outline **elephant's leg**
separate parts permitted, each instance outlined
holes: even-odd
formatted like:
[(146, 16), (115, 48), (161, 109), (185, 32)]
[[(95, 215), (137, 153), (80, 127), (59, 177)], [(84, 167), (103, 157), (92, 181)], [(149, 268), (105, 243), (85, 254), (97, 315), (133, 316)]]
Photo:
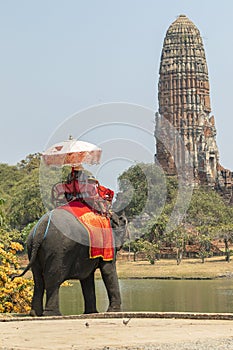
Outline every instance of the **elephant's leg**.
[(30, 314), (32, 316), (42, 316), (43, 314), (43, 306), (44, 286), (44, 281), (41, 269), (38, 267), (34, 267), (32, 270), (33, 274), (34, 284), (34, 290), (33, 294), (32, 303)]
[(116, 312), (121, 311), (121, 300), (120, 291), (115, 261), (105, 262), (107, 261), (101, 261), (99, 265), (103, 281), (104, 281), (105, 287), (106, 287), (109, 300), (109, 306), (107, 312)]
[(98, 312), (96, 308), (96, 298), (95, 289), (94, 276), (94, 272), (93, 272), (85, 279), (80, 280), (83, 295), (84, 299), (85, 310), (84, 311), (85, 314), (92, 313), (96, 313)]
[(60, 284), (54, 284), (54, 285), (47, 287), (46, 288), (46, 304), (45, 309), (43, 315), (46, 316), (61, 315), (59, 307), (59, 290)]

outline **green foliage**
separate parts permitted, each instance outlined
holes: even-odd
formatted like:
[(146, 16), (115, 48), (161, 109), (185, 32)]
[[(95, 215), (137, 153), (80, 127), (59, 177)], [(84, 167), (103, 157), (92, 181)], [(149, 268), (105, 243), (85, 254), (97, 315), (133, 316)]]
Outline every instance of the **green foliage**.
[(124, 250), (128, 250), (129, 252), (133, 252), (134, 256), (134, 261), (136, 261), (136, 254), (142, 250), (142, 247), (141, 240), (135, 240), (131, 241), (129, 240), (125, 242), (123, 248)]
[(155, 263), (156, 257), (159, 252), (159, 248), (157, 243), (153, 243), (146, 240), (141, 240), (140, 245), (141, 243), (141, 251), (145, 252), (147, 258), (150, 263), (153, 264)]
[[(191, 241), (200, 247), (199, 255), (203, 262), (207, 256), (210, 256), (210, 242), (214, 239), (223, 239), (226, 247), (226, 254), (230, 257), (229, 243), (233, 242), (233, 208), (223, 200), (219, 193), (206, 187), (198, 187), (194, 189), (190, 204), (185, 216), (179, 226), (170, 232), (166, 232), (166, 227), (176, 202), (178, 187), (178, 183), (176, 177), (165, 177), (161, 176), (161, 172), (156, 165), (146, 164), (139, 164), (130, 168), (120, 176), (121, 184), (117, 200), (118, 207), (124, 207), (125, 213), (130, 221), (133, 219), (136, 223), (131, 231), (132, 237), (136, 238), (143, 237), (144, 240), (154, 245), (159, 249), (163, 246), (169, 246), (177, 250), (177, 262), (180, 261), (182, 256), (185, 251), (185, 245)], [(165, 184), (166, 188), (161, 190), (161, 185)], [(137, 240), (136, 250), (140, 248)], [(160, 213), (157, 209), (163, 207)], [(131, 248), (133, 246), (131, 241)]]
[(39, 174), (38, 169), (33, 169), (30, 173), (26, 173), (23, 179), (16, 184), (13, 188), (13, 196), (9, 210), (10, 217), (9, 220), (10, 225), (14, 228), (21, 229), (29, 223), (33, 222), (41, 217), (44, 212), (44, 208), (43, 204), (41, 200), (40, 192), (39, 179)]
[(225, 224), (230, 222), (230, 218), (233, 218), (233, 213), (232, 208), (228, 205), (226, 205), (222, 198), (216, 191), (206, 188), (198, 188), (193, 191), (193, 195), (187, 214), (187, 221), (196, 226), (197, 227), (202, 227), (202, 230), (205, 226), (209, 230), (210, 228), (214, 229), (215, 227), (218, 231), (220, 225)]
[(26, 239), (22, 236), (21, 232), (15, 229), (8, 230), (4, 228), (0, 228), (0, 243), (3, 244), (4, 248), (5, 247), (11, 246), (10, 245), (12, 241), (17, 242), (23, 244), (24, 244), (25, 240)]
[(23, 178), (24, 174), (19, 170), (17, 166), (13, 166), (6, 164), (0, 164), (0, 197), (2, 197), (6, 199), (6, 200), (10, 197), (12, 193), (11, 191), (13, 186), (19, 181)]
[(166, 198), (166, 180), (163, 173), (161, 172), (161, 168), (154, 164), (147, 164), (141, 163), (131, 167), (118, 178), (120, 191), (117, 195), (117, 198), (114, 209), (118, 212), (118, 208), (122, 208), (129, 219), (132, 219), (141, 214), (146, 213), (151, 216), (156, 214), (161, 211), (161, 209), (164, 205), (164, 201)]
[(179, 249), (183, 247), (186, 236), (187, 236), (185, 228), (184, 229), (183, 225), (179, 225), (176, 229), (172, 231), (167, 233), (165, 237), (166, 242), (170, 245), (175, 247)]
[(41, 198), (46, 209), (47, 210), (51, 210), (54, 208), (54, 204), (51, 201), (51, 193), (53, 185), (54, 185), (59, 182), (66, 181), (67, 177), (71, 170), (71, 167), (69, 166), (64, 167), (60, 168), (57, 167), (47, 166), (45, 164), (41, 163), (40, 168), (40, 175), (39, 179), (40, 183), (40, 188)]
[(17, 168), (22, 171), (29, 174), (30, 173), (34, 170), (39, 168), (40, 167), (40, 163), (41, 155), (40, 153), (36, 153), (34, 154), (29, 154), (25, 159), (20, 161), (17, 165)]
[[(136, 165), (135, 167), (131, 167), (128, 171), (123, 173), (119, 178), (121, 195), (120, 202), (121, 200), (121, 206), (125, 207), (125, 212), (128, 217), (132, 217), (141, 213), (144, 207), (147, 197), (148, 192), (147, 191), (146, 178), (140, 166)], [(129, 204), (126, 208), (125, 206), (128, 202), (129, 197), (131, 200)], [(119, 193), (118, 196), (119, 199)]]
[(156, 241), (158, 243), (164, 241), (165, 237), (164, 234), (166, 227), (167, 223), (169, 219), (168, 215), (164, 212), (163, 211), (159, 217), (153, 216), (145, 223), (145, 226), (142, 231), (144, 233), (143, 236), (145, 238), (149, 241), (152, 242)]
[(0, 227), (2, 227), (4, 225), (5, 217), (4, 207), (5, 199), (4, 199), (0, 197)]
[(200, 251), (199, 255), (203, 263), (205, 258), (211, 256), (208, 248), (210, 243), (212, 239), (223, 239), (225, 244), (226, 252), (226, 260), (229, 261), (230, 257), (229, 243), (233, 243), (233, 208), (229, 204), (225, 203), (222, 197), (216, 192), (212, 190), (204, 188), (199, 188), (194, 191), (192, 199), (187, 215), (187, 221), (197, 228), (196, 229), (199, 233), (198, 240), (200, 244)]
[[(21, 242), (26, 242), (26, 240), (29, 234), (35, 225), (36, 225), (37, 221), (37, 220), (34, 222), (32, 222), (28, 224), (22, 229), (20, 233), (21, 237)], [(14, 241), (18, 241), (16, 240), (14, 239)]]
[[(18, 166), (12, 166), (5, 164), (0, 164), (0, 190), (2, 194), (1, 197), (5, 199), (0, 201), (0, 221), (1, 225), (4, 229), (5, 238), (1, 241), (8, 241), (12, 236), (12, 231), (14, 231), (13, 237), (15, 234), (16, 230), (21, 230), (28, 224), (34, 222), (39, 219), (45, 210), (40, 195), (39, 176), (40, 154), (37, 153), (28, 155), (25, 160), (23, 160), (16, 165)], [(17, 235), (16, 240), (22, 240)]]
[(126, 249), (129, 251), (134, 253), (134, 261), (136, 261), (136, 254), (139, 252), (144, 252), (147, 258), (151, 264), (154, 264), (155, 261), (158, 256), (159, 251), (159, 247), (157, 243), (152, 243), (142, 238), (134, 241), (129, 241), (124, 244), (124, 249)]
[(205, 258), (211, 257), (213, 255), (211, 251), (211, 236), (207, 234), (199, 234), (197, 240), (200, 245), (199, 254), (198, 252), (198, 257), (200, 257), (203, 263), (205, 262)]
[(136, 253), (140, 251), (141, 249), (141, 242), (140, 240), (136, 240), (132, 241), (129, 240), (125, 242), (123, 248), (129, 250), (129, 248), (131, 252)]

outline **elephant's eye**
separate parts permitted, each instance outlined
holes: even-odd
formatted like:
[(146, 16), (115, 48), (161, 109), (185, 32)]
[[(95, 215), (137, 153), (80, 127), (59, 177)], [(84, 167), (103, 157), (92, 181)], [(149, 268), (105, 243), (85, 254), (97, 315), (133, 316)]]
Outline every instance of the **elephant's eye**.
[(122, 224), (126, 225), (127, 223), (127, 221), (125, 217), (124, 216), (120, 216), (120, 218), (119, 219)]

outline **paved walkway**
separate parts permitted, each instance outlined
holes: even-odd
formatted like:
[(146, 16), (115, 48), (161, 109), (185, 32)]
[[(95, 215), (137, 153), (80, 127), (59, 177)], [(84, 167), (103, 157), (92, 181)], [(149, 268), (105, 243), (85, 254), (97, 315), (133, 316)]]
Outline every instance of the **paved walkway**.
[(4, 322), (0, 317), (0, 350), (29, 350), (45, 349), (62, 350), (66, 349), (91, 350), (139, 349), (212, 349), (233, 349), (233, 320), (219, 319), (198, 319), (148, 318), (127, 317), (111, 318), (107, 318), (103, 316), (104, 318), (43, 318), (37, 319), (19, 318), (9, 322)]

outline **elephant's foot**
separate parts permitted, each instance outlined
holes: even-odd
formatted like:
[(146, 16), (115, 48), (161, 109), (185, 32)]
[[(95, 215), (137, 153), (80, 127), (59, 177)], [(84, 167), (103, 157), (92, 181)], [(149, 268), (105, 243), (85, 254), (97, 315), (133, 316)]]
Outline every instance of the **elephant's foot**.
[(108, 310), (107, 308), (107, 312), (121, 312), (121, 305), (109, 305)]
[(46, 310), (43, 312), (43, 316), (62, 316), (62, 315), (59, 310)]
[(98, 312), (95, 308), (95, 310), (86, 310), (85, 309), (84, 314), (86, 314), (98, 313)]
[(36, 311), (33, 309), (31, 309), (29, 315), (33, 317), (38, 317), (43, 315), (43, 314), (42, 310), (41, 312)]

